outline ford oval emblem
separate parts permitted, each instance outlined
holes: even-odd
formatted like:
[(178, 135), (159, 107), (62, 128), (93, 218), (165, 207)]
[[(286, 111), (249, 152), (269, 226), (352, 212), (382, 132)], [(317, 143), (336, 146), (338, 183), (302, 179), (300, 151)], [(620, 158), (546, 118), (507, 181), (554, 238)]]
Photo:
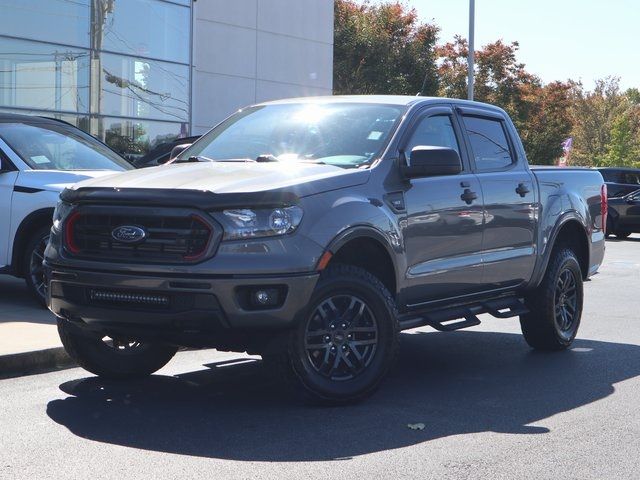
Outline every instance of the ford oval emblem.
[(137, 243), (142, 241), (146, 238), (147, 234), (142, 228), (135, 226), (120, 226), (111, 231), (112, 238), (119, 242), (130, 244)]

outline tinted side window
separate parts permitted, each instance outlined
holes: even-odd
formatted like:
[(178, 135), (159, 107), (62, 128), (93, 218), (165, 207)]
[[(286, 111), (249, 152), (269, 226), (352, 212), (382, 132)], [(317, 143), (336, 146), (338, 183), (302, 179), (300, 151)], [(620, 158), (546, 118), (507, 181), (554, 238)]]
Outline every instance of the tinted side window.
[(608, 170), (599, 170), (602, 175), (605, 182), (617, 182), (618, 180), (616, 173)]
[(631, 184), (640, 184), (640, 175), (633, 173), (627, 173), (624, 175), (624, 179), (625, 177), (624, 183)]
[(514, 162), (509, 148), (509, 144), (503, 124), (501, 121), (478, 117), (470, 116), (464, 116), (464, 124), (469, 137), (477, 169), (480, 171), (486, 171), (504, 168), (509, 166)]
[(406, 156), (410, 156), (411, 150), (417, 146), (437, 146), (450, 148), (455, 150), (460, 154), (458, 143), (450, 115), (438, 115), (436, 116), (426, 117), (420, 120), (412, 134), (405, 148)]

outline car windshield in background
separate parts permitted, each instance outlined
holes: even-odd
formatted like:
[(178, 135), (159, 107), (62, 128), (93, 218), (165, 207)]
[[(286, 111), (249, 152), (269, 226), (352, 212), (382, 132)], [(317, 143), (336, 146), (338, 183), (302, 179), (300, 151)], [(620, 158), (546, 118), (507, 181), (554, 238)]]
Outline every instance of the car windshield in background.
[(348, 168), (353, 168), (368, 164), (380, 154), (406, 107), (401, 106), (373, 104), (333, 103), (293, 103), (251, 107), (237, 113), (208, 133), (179, 156), (178, 161), (195, 157), (214, 160), (247, 160), (293, 162), (317, 162)]
[(23, 123), (0, 123), (0, 136), (22, 159), (31, 169), (40, 170), (126, 170), (133, 167), (109, 148), (83, 132), (63, 124), (58, 125), (42, 123), (27, 124)]

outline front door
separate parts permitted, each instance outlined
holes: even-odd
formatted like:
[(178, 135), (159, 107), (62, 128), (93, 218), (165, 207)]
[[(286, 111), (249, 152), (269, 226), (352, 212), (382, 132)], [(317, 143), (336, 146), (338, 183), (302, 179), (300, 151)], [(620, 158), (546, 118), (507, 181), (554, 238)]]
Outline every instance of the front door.
[(417, 146), (442, 146), (456, 149), (462, 158), (464, 171), (460, 174), (412, 179), (408, 181), (404, 194), (407, 214), (403, 229), (407, 260), (406, 287), (402, 296), (405, 304), (416, 307), (434, 300), (460, 296), (478, 291), (482, 277), (481, 247), (483, 224), (483, 204), (480, 184), (476, 175), (472, 173), (461, 138), (461, 131), (451, 109), (447, 107), (432, 107), (424, 112), (415, 120), (400, 144), (410, 165), (410, 151)]
[(12, 167), (0, 149), (0, 267), (6, 266), (10, 263), (8, 247), (11, 233), (11, 205), (14, 186), (17, 178), (17, 171), (11, 171)]
[(536, 261), (535, 239), (538, 214), (535, 183), (535, 179), (527, 166), (525, 156), (519, 153), (511, 132), (503, 117), (489, 112), (464, 109), (462, 113), (462, 122), (466, 131), (477, 175), (480, 181), (484, 198), (485, 224), (482, 249), (483, 253), (483, 282), (487, 289), (498, 289), (517, 286), (530, 280)]

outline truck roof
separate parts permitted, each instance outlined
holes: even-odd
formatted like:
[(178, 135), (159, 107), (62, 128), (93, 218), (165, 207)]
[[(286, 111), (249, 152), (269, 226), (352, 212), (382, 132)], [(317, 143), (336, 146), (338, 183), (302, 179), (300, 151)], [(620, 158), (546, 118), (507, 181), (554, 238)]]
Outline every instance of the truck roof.
[(496, 106), (480, 102), (452, 98), (399, 95), (337, 95), (335, 96), (317, 96), (292, 98), (263, 102), (258, 105), (270, 105), (300, 103), (366, 103), (410, 106), (420, 104), (439, 103), (446, 102), (461, 106), (489, 108), (503, 113), (503, 110)]

